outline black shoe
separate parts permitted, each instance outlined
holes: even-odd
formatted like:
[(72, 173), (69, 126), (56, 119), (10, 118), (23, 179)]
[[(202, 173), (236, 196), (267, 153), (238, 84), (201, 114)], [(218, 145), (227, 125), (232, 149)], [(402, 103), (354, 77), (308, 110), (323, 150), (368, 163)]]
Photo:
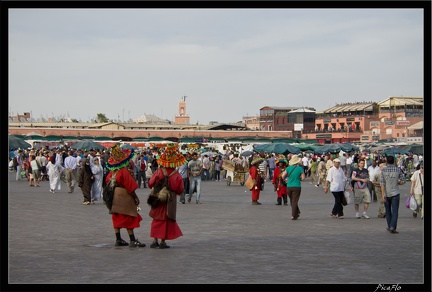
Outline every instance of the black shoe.
[(413, 218), (417, 218), (417, 213), (415, 212), (413, 212)]
[(161, 242), (159, 245), (160, 250), (161, 249), (170, 248), (170, 246), (168, 246), (165, 242)]
[(144, 247), (147, 245), (143, 243), (141, 243), (137, 240), (133, 241), (131, 241), (129, 245), (131, 247)]
[(156, 248), (160, 247), (158, 242), (153, 242), (150, 246), (150, 248)]
[(395, 230), (390, 230), (390, 232), (394, 234), (398, 234), (399, 232)]
[(180, 201), (181, 204), (185, 204), (185, 202), (184, 201)]
[(274, 205), (281, 205), (281, 203), (277, 203)]
[(118, 240), (116, 240), (115, 245), (116, 246), (125, 246), (129, 245), (127, 242), (122, 239)]

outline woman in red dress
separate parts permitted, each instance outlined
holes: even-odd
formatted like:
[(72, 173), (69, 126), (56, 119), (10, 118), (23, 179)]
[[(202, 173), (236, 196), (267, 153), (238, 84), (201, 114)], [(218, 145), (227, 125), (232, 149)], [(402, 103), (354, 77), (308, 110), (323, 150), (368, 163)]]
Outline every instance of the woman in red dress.
[[(138, 187), (138, 185), (133, 175), (129, 169), (129, 161), (134, 157), (134, 153), (133, 149), (121, 149), (119, 143), (111, 147), (111, 155), (108, 160), (106, 165), (110, 172), (106, 178), (106, 184), (117, 182), (118, 186), (125, 188), (130, 196), (132, 196), (133, 200), (128, 200), (114, 196), (113, 206), (119, 200), (127, 201), (130, 206), (127, 207), (136, 211), (138, 204), (139, 206), (140, 201), (135, 192)], [(141, 215), (137, 212), (135, 216), (125, 214), (112, 212), (112, 219), (114, 231), (115, 231), (116, 239), (115, 245), (118, 246), (145, 247), (146, 245), (138, 241), (134, 234), (134, 229), (140, 227), (140, 223), (142, 219)], [(121, 238), (120, 231), (121, 228), (126, 228), (131, 242), (129, 244)]]
[[(164, 152), (157, 161), (159, 166), (159, 167), (153, 174), (148, 183), (149, 188), (155, 188), (164, 184), (165, 176), (167, 176), (167, 184), (169, 192), (166, 199), (160, 202), (157, 207), (153, 207), (149, 213), (149, 216), (153, 218), (151, 225), (150, 235), (153, 239), (153, 243), (149, 246), (152, 248), (161, 248), (159, 249), (169, 248), (165, 241), (175, 239), (183, 235), (176, 221), (177, 196), (179, 196), (183, 193), (184, 187), (182, 176), (178, 173), (177, 168), (188, 162), (181, 153), (179, 153), (177, 144), (173, 143), (168, 143)], [(158, 241), (160, 238), (160, 244)]]

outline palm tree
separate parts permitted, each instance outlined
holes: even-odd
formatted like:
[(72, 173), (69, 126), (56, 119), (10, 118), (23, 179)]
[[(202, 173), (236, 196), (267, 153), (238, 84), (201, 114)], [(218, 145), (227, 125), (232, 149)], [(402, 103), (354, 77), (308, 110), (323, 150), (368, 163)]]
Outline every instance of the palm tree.
[(98, 113), (97, 116), (97, 121), (101, 123), (104, 123), (109, 121), (109, 119), (104, 115), (106, 114)]

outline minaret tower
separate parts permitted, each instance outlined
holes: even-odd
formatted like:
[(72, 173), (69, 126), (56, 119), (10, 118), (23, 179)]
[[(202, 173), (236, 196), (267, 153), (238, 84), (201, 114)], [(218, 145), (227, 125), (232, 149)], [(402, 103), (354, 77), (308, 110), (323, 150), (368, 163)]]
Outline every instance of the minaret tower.
[(189, 115), (186, 114), (186, 97), (188, 96), (183, 96), (181, 99), (180, 103), (179, 101), (178, 112), (178, 116), (177, 114), (174, 118), (174, 124), (178, 125), (182, 124), (186, 124), (189, 125), (190, 123), (190, 119)]

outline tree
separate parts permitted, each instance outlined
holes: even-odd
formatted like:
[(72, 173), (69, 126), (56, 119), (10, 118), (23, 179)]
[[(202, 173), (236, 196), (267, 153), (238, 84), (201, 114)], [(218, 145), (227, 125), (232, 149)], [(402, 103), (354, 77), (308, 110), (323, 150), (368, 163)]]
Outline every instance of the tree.
[(104, 115), (106, 114), (98, 113), (97, 116), (97, 121), (100, 123), (104, 123), (109, 121), (109, 119)]

